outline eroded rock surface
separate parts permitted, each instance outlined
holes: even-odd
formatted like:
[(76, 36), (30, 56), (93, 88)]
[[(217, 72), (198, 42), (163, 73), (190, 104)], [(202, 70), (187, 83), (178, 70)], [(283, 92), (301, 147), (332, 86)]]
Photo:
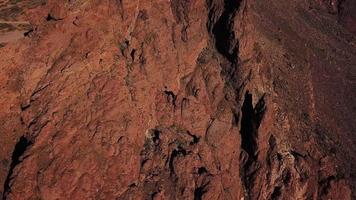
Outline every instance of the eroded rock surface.
[[(26, 4), (16, 1), (0, 1), (6, 12), (15, 13), (12, 19), (27, 21), (30, 28), (23, 37), (8, 41), (0, 47), (0, 135), (0, 178), (2, 199), (239, 199), (356, 199), (355, 161), (356, 157), (355, 135), (356, 93), (355, 2), (351, 0), (338, 1), (250, 0), (104, 0), (39, 1), (30, 0)], [(13, 5), (19, 5), (24, 11), (12, 10)]]

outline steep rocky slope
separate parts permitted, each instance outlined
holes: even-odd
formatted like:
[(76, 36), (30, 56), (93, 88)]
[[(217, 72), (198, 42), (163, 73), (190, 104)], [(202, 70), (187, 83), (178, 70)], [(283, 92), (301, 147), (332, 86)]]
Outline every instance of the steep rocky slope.
[(14, 38), (3, 43), (0, 49), (0, 104), (0, 162), (1, 199), (246, 199), (356, 199), (355, 136), (356, 93), (355, 2), (351, 0), (282, 0), (94, 0), (44, 1), (29, 0), (22, 4), (17, 1), (1, 2), (9, 13), (15, 12), (11, 6), (26, 5), (14, 19), (29, 22), (23, 38)]

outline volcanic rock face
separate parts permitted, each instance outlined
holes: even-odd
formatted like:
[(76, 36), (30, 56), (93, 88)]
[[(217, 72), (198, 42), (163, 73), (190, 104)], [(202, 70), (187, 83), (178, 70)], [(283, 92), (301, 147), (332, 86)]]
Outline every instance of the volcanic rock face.
[(11, 19), (1, 16), (4, 24), (19, 20), (29, 22), (22, 38), (12, 37), (3, 42), (0, 49), (0, 135), (0, 178), (2, 199), (195, 199), (331, 199), (344, 200), (356, 198), (356, 138), (355, 134), (356, 94), (355, 2), (351, 0), (337, 1), (309, 0), (270, 0), (81, 0), (59, 1), (28, 0), (24, 1), (0, 1), (0, 5), (9, 13), (22, 10)]

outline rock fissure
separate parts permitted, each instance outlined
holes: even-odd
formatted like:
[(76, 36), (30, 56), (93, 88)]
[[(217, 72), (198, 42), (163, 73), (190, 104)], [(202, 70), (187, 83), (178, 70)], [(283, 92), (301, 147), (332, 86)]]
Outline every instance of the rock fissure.
[(213, 34), (214, 38), (215, 46), (219, 53), (224, 56), (227, 60), (233, 64), (237, 63), (238, 53), (238, 42), (235, 36), (234, 27), (234, 19), (239, 8), (242, 0), (224, 0), (223, 9), (221, 14), (217, 21), (211, 21), (215, 19), (210, 16), (215, 16), (218, 14), (211, 12), (216, 12), (214, 2), (213, 0), (207, 0), (208, 10), (209, 8), (208, 30)]
[(6, 178), (4, 183), (3, 194), (2, 199), (5, 200), (7, 199), (7, 195), (11, 192), (11, 181), (13, 177), (14, 171), (17, 165), (21, 163), (23, 158), (22, 157), (23, 155), (26, 151), (32, 144), (32, 142), (25, 137), (23, 135), (16, 144), (13, 151), (12, 155), (12, 159), (9, 170), (8, 169), (8, 174)]
[(241, 137), (241, 148), (243, 151), (240, 158), (240, 169), (241, 179), (244, 186), (246, 199), (250, 199), (250, 192), (254, 184), (255, 175), (258, 168), (258, 134), (258, 130), (266, 108), (263, 96), (257, 103), (255, 107), (253, 105), (253, 99), (252, 94), (247, 91), (245, 95), (244, 101), (241, 110), (242, 115), (241, 120), (241, 127), (240, 131)]

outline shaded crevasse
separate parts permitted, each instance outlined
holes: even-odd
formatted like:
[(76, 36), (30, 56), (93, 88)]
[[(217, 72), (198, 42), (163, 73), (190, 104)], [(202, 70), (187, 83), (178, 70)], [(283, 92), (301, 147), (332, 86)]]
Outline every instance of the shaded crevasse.
[(23, 155), (26, 151), (32, 144), (33, 143), (26, 138), (27, 137), (22, 136), (16, 144), (13, 151), (12, 155), (12, 159), (6, 180), (5, 181), (4, 186), (2, 199), (5, 200), (7, 199), (7, 195), (11, 192), (11, 182), (14, 171), (17, 165), (21, 163), (23, 158), (22, 159)]
[(258, 146), (257, 142), (258, 138), (258, 130), (265, 111), (266, 107), (264, 100), (264, 96), (259, 100), (255, 107), (252, 105), (253, 99), (252, 95), (247, 91), (245, 95), (243, 104), (241, 110), (242, 115), (241, 120), (241, 126), (240, 130), (241, 138), (241, 147), (242, 151), (240, 159), (240, 177), (244, 186), (245, 190), (245, 195), (247, 199), (251, 199), (252, 194), (251, 193), (252, 187), (254, 186), (254, 182), (256, 174), (258, 158)]

